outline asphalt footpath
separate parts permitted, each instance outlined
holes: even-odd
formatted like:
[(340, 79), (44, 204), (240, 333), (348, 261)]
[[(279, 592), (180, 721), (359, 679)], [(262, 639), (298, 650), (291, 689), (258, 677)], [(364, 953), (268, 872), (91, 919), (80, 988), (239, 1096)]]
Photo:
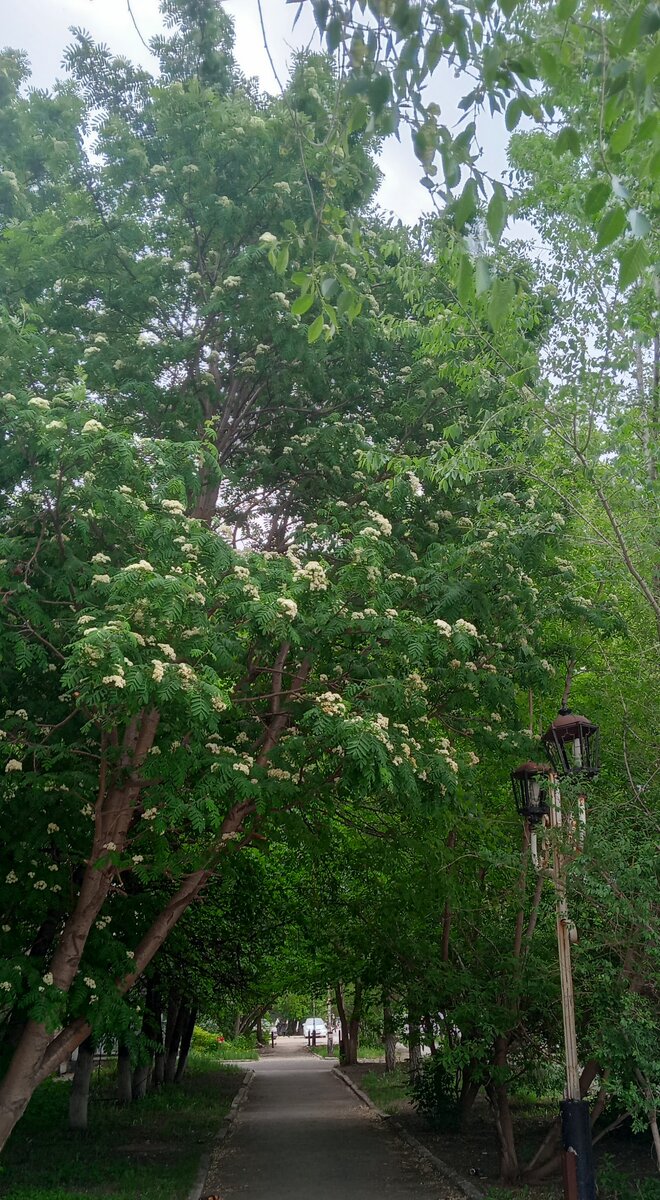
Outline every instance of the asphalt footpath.
[(438, 1178), (435, 1172), (399, 1141), (374, 1112), (366, 1107), (332, 1071), (332, 1064), (309, 1052), (302, 1038), (279, 1038), (275, 1050), (254, 1064), (255, 1076), (245, 1105), (231, 1135), (215, 1150), (201, 1196), (216, 1195), (223, 1200), (368, 1200), (464, 1200), (459, 1193)]

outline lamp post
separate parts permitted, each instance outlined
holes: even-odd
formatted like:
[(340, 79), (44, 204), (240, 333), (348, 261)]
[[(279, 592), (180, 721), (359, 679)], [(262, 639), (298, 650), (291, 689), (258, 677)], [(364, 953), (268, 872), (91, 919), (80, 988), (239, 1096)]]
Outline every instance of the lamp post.
[[(550, 873), (555, 886), (557, 934), (565, 1052), (566, 1080), (565, 1098), (560, 1105), (563, 1153), (564, 1200), (595, 1200), (596, 1195), (592, 1151), (589, 1105), (581, 1098), (571, 960), (571, 943), (577, 941), (576, 929), (569, 917), (566, 894), (565, 858), (557, 837), (554, 844)], [(570, 778), (580, 781), (586, 777), (594, 777), (598, 771), (598, 727), (586, 718), (563, 708), (541, 739), (551, 762), (539, 764), (529, 760), (512, 772), (512, 784), (518, 813), (529, 823), (532, 860), (537, 869), (545, 869), (546, 859), (538, 851), (538, 830), (549, 827), (559, 833), (564, 823), (558, 778)], [(578, 820), (567, 817), (566, 826), (577, 850), (583, 845), (586, 822), (586, 806), (584, 794), (578, 796)]]

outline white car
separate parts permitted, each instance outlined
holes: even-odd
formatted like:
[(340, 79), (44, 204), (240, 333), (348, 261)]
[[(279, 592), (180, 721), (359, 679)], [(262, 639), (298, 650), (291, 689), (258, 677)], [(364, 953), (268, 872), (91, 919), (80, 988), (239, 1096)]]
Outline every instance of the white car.
[(328, 1031), (326, 1023), (321, 1018), (311, 1017), (306, 1019), (303, 1025), (303, 1034), (306, 1038), (316, 1032), (316, 1044), (320, 1044), (327, 1039)]

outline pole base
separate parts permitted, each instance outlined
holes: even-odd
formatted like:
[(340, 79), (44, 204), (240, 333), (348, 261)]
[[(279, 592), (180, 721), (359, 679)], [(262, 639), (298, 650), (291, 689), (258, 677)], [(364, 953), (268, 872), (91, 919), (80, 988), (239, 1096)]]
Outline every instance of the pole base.
[(564, 1100), (560, 1105), (563, 1152), (564, 1185), (566, 1200), (596, 1200), (596, 1188), (593, 1161), (589, 1105), (583, 1100)]

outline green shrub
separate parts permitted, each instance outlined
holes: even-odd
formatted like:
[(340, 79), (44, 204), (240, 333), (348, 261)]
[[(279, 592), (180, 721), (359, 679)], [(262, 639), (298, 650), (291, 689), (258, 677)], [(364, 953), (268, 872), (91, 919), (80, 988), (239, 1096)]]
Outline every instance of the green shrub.
[(258, 1058), (256, 1047), (256, 1035), (252, 1034), (239, 1036), (231, 1041), (219, 1040), (222, 1035), (210, 1032), (197, 1025), (193, 1032), (192, 1048), (195, 1053), (210, 1058), (221, 1060), (254, 1060)]
[(606, 1159), (599, 1169), (598, 1173), (599, 1195), (604, 1200), (660, 1200), (660, 1181), (656, 1178), (649, 1178), (635, 1182), (615, 1169), (610, 1161)]
[(419, 1075), (411, 1084), (412, 1103), (433, 1125), (440, 1125), (444, 1128), (453, 1129), (457, 1127), (458, 1119), (458, 1102), (456, 1072), (454, 1068), (449, 1068), (439, 1055), (424, 1059)]

